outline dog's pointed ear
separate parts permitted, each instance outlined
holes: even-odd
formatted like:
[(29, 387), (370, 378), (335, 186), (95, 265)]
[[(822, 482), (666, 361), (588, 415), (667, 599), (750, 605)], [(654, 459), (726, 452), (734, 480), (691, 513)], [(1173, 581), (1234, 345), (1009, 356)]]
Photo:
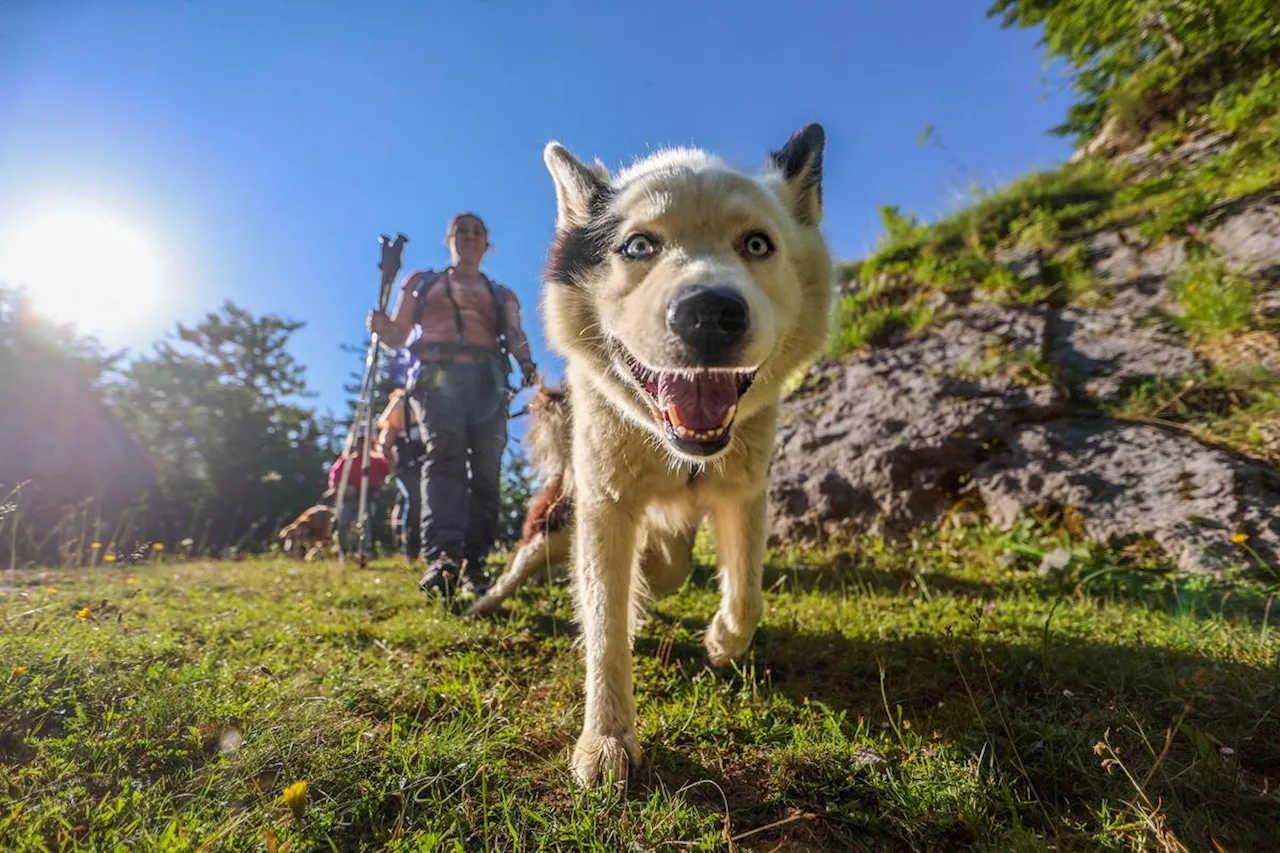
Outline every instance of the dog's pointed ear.
[[(607, 184), (603, 182), (599, 173), (581, 163), (558, 142), (552, 141), (544, 148), (544, 160), (553, 179), (557, 198), (557, 227), (561, 230), (584, 227), (590, 222), (592, 206), (596, 198), (607, 189)], [(596, 167), (603, 169), (601, 164)]]
[(822, 179), (825, 132), (819, 123), (809, 123), (794, 134), (780, 150), (769, 152), (770, 165), (778, 171), (786, 184), (793, 211), (801, 223), (816, 227), (822, 219)]

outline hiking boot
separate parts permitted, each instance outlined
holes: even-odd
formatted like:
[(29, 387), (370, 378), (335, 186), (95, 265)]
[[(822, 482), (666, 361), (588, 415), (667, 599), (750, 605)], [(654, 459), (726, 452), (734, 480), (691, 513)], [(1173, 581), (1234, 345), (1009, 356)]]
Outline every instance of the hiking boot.
[(441, 555), (428, 563), (427, 569), (419, 582), (419, 589), (429, 595), (437, 595), (444, 598), (450, 598), (456, 590), (458, 584), (459, 568), (457, 561), (446, 555)]
[(467, 598), (480, 598), (489, 590), (490, 580), (485, 570), (484, 562), (472, 559), (463, 560), (461, 579), (459, 586), (459, 595)]

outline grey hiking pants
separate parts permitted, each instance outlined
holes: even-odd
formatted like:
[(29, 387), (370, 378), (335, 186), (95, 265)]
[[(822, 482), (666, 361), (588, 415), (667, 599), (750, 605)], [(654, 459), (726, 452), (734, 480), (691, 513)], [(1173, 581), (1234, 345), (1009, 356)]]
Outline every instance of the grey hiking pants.
[(467, 559), (483, 565), (494, 545), (499, 526), (501, 465), (507, 439), (508, 402), (504, 377), (494, 361), (475, 363), (424, 364), (412, 392), (422, 405), (425, 458), (420, 470), (421, 556), (428, 561), (446, 555), (456, 560)]

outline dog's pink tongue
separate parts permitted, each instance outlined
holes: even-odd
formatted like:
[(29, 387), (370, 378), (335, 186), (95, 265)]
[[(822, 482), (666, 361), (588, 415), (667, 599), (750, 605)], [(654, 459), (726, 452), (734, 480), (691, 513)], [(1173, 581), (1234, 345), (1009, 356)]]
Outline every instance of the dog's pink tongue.
[(665, 373), (660, 375), (658, 385), (658, 395), (659, 403), (674, 425), (697, 431), (710, 431), (719, 429), (725, 423), (730, 411), (738, 402), (738, 379), (730, 373), (703, 373), (692, 379)]

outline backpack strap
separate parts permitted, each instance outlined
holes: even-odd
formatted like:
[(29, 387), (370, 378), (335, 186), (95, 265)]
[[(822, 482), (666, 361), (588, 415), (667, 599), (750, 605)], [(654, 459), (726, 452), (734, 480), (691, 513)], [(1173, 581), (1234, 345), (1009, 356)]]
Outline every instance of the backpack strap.
[(495, 283), (487, 275), (481, 274), (488, 286), (495, 312), (495, 331), (500, 350), (506, 358), (510, 359), (510, 352), (507, 345), (507, 319), (505, 309), (505, 300), (507, 289), (503, 285)]
[(443, 278), (443, 274), (432, 270), (428, 270), (421, 274), (421, 280), (412, 294), (414, 299), (413, 322), (418, 325), (421, 321), (423, 308), (428, 291)]
[(451, 305), (454, 317), (455, 329), (461, 346), (466, 346), (465, 327), (459, 303), (456, 298), (452, 284), (451, 276), (452, 268), (449, 268), (444, 272), (443, 277), (445, 281), (446, 293)]

